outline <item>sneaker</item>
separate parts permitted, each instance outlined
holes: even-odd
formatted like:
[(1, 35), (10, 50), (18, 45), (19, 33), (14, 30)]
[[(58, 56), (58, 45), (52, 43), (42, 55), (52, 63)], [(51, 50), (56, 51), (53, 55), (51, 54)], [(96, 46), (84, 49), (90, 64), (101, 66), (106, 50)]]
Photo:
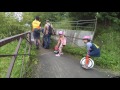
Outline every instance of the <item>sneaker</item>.
[(56, 56), (60, 56), (60, 54), (56, 54)]

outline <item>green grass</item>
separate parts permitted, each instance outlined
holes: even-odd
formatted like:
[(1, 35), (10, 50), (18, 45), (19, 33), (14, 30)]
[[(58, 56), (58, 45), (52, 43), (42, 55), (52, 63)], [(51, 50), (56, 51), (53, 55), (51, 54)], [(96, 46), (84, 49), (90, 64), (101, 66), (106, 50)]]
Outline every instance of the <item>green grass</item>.
[(34, 72), (35, 68), (34, 70), (35, 67), (38, 63), (38, 55), (37, 57), (38, 53), (38, 50), (36, 50), (36, 46), (34, 45), (32, 45), (31, 52), (31, 54), (29, 58), (29, 62), (27, 64), (24, 76), (22, 77), (27, 78), (31, 78), (33, 73), (34, 73)]
[(76, 46), (74, 46), (70, 44), (69, 44), (65, 46), (63, 50), (65, 52), (69, 54), (81, 56), (81, 57), (84, 56), (85, 56), (86, 52), (85, 48), (83, 46), (83, 48)]
[(68, 23), (69, 19), (64, 19), (66, 20), (61, 20), (63, 21), (53, 23), (53, 27), (56, 29), (70, 29), (71, 31), (72, 28), (70, 23)]
[[(3, 57), (5, 58), (0, 58), (0, 78), (6, 77), (5, 76), (6, 74), (10, 63), (11, 61), (11, 57)], [(17, 45), (17, 43), (15, 42), (13, 42), (11, 43), (1, 47), (0, 50), (0, 54), (13, 54), (15, 50), (15, 48)]]
[(110, 27), (110, 28), (107, 29), (101, 28), (101, 32), (102, 30), (101, 34), (98, 34), (95, 38), (94, 42), (99, 43), (99, 41), (102, 41), (103, 42), (101, 48), (101, 57), (96, 60), (95, 61), (96, 64), (103, 68), (105, 68), (115, 71), (120, 71), (120, 55), (119, 57), (120, 51), (120, 42), (119, 44), (120, 40), (120, 32), (116, 30), (114, 30), (114, 29)]
[[(29, 72), (33, 69), (31, 69), (34, 64), (36, 64), (36, 60), (34, 58), (36, 55), (34, 48), (34, 45), (31, 49), (31, 53), (30, 57), (28, 56), (23, 57), (23, 55), (18, 56), (20, 55), (18, 55), (16, 60), (12, 71), (11, 78), (19, 78), (20, 76), (22, 77), (28, 74), (28, 72)], [(0, 78), (5, 78), (10, 64), (11, 60), (12, 57), (3, 57), (1, 58), (0, 56)], [(18, 41), (13, 41), (15, 42), (12, 42), (1, 47), (0, 50), (0, 54), (13, 54), (15, 50), (18, 43)], [(18, 54), (24, 54), (25, 49), (26, 45), (26, 40), (23, 40), (20, 47)], [(24, 57), (24, 62), (22, 72), (21, 74), (21, 68), (23, 59)], [(26, 52), (28, 52), (28, 48), (27, 47)]]

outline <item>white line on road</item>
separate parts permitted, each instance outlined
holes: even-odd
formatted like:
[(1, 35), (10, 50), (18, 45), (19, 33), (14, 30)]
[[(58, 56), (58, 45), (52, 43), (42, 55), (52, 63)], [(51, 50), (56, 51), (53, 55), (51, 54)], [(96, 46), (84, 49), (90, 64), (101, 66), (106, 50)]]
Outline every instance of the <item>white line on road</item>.
[(54, 53), (52, 52), (49, 52), (41, 54), (41, 56), (44, 55), (51, 53)]

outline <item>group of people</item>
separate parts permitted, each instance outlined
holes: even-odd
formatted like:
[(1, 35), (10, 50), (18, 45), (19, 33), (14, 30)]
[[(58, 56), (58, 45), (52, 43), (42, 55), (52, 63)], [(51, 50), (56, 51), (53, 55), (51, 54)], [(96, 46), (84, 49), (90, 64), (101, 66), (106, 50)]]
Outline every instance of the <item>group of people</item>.
[[(34, 40), (35, 45), (39, 44), (37, 45), (40, 46), (41, 42), (40, 44), (40, 32), (44, 33), (43, 34), (43, 37), (42, 42), (43, 40), (42, 45), (45, 49), (49, 49), (50, 45), (50, 39), (51, 35), (55, 32), (53, 32), (53, 27), (51, 23), (50, 24), (49, 20), (46, 20), (46, 25), (45, 23), (44, 29), (42, 29), (40, 20), (39, 16), (36, 16), (34, 21), (32, 23), (32, 29)], [(38, 43), (36, 43), (37, 40)], [(51, 28), (51, 33), (50, 31)], [(39, 48), (40, 47), (38, 47), (38, 48)]]
[[(36, 16), (34, 21), (32, 23), (32, 29), (34, 40), (35, 45), (37, 46), (37, 42), (38, 42), (38, 46), (40, 46), (40, 32), (44, 33), (43, 34), (42, 43), (41, 45), (44, 47), (42, 48), (49, 49), (50, 48), (51, 36), (52, 35), (56, 34), (55, 33), (52, 25), (49, 20), (46, 20), (46, 25), (45, 23), (44, 29), (42, 29), (40, 20), (39, 16)], [(61, 31), (57, 34), (59, 34), (59, 38), (57, 43), (56, 45), (57, 49), (58, 47), (59, 53), (55, 55), (58, 56), (59, 56), (63, 54), (62, 50), (63, 48), (66, 44), (66, 39), (63, 32)]]
[[(50, 24), (49, 20), (46, 20), (46, 25), (45, 23), (44, 29), (41, 29), (41, 25), (40, 18), (39, 19), (38, 15), (32, 23), (33, 30), (32, 28), (34, 38), (36, 42), (36, 39), (38, 39), (39, 46), (40, 44), (40, 32), (41, 30), (44, 35), (43, 36), (43, 43), (44, 41), (43, 46), (46, 50), (47, 49), (50, 47), (50, 38), (53, 33), (54, 33), (53, 30), (50, 32), (50, 28), (54, 29), (53, 28), (52, 24)], [(91, 42), (91, 37), (89, 36), (84, 36), (83, 39), (82, 39), (86, 46), (87, 50), (87, 56), (92, 57), (100, 57), (100, 51), (99, 47), (95, 44)], [(66, 38), (63, 31), (61, 31), (57, 34), (59, 34), (59, 38), (57, 43), (55, 47), (57, 47), (59, 52), (55, 55), (57, 56), (61, 56), (63, 54), (62, 50), (66, 45)], [(84, 66), (87, 67), (87, 65)]]

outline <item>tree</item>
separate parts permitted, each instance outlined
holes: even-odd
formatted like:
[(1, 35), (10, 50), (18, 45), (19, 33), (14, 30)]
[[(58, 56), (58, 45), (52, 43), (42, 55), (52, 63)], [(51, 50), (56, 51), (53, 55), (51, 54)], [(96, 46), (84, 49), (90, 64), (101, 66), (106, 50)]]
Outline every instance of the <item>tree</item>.
[(95, 19), (96, 13), (97, 12), (69, 12), (69, 18), (73, 18), (71, 19), (75, 21), (81, 20), (94, 19)]

